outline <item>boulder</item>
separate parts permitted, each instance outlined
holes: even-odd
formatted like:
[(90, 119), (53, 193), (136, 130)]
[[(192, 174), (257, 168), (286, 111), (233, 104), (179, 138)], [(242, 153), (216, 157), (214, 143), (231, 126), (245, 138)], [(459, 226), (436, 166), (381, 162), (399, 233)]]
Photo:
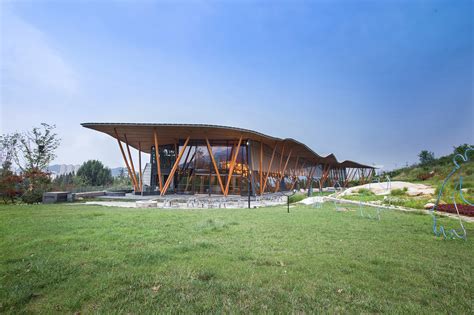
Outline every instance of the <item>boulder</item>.
[[(427, 201), (430, 203), (436, 204), (434, 203), (436, 203), (437, 199), (433, 198)], [(438, 203), (440, 205), (446, 204), (446, 202), (440, 199)]]
[(430, 202), (424, 205), (424, 209), (428, 209), (426, 210), (432, 209), (435, 205), (436, 204)]
[(158, 204), (157, 201), (149, 200), (143, 200), (139, 201), (136, 201), (136, 207), (139, 208), (157, 208)]
[(406, 194), (409, 196), (419, 196), (423, 194), (423, 192), (418, 190), (408, 190)]

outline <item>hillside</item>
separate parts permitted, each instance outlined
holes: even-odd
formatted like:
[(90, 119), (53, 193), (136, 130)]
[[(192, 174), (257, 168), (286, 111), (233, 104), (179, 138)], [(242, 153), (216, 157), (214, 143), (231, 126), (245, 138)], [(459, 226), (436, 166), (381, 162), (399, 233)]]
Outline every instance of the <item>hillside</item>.
[[(402, 168), (386, 173), (392, 180), (405, 181), (417, 183), (429, 184), (439, 189), (445, 179), (453, 170), (455, 166), (453, 162), (454, 156), (457, 154), (464, 153), (468, 146), (467, 144), (455, 148), (452, 154), (435, 159), (427, 163), (414, 165), (409, 167)], [(460, 168), (453, 177), (453, 179), (459, 179), (459, 175), (463, 177), (463, 188), (474, 189), (474, 151), (470, 151), (469, 156), (470, 160), (466, 162), (462, 161), (458, 156), (457, 160)], [(452, 189), (457, 182), (457, 181), (451, 180), (448, 187)]]
[[(388, 196), (378, 195), (364, 186), (363, 188), (354, 190), (342, 197), (346, 199), (357, 200), (368, 202), (380, 202), (380, 203), (421, 209), (425, 208), (429, 208), (429, 204), (435, 203), (443, 183), (449, 174), (456, 169), (452, 159), (461, 152), (464, 154), (469, 145), (463, 145), (455, 148), (452, 154), (438, 158), (432, 158), (430, 161), (384, 173), (381, 177), (381, 180), (385, 180), (385, 175), (388, 175), (393, 183), (398, 182), (405, 183), (406, 187), (409, 183), (422, 184), (435, 188), (434, 194), (420, 194), (414, 193), (404, 187), (404, 189), (398, 189), (393, 187)], [(472, 202), (474, 190), (474, 151), (470, 151), (467, 161), (463, 161), (459, 156), (456, 160), (460, 168), (455, 171), (452, 176), (446, 184), (442, 191), (440, 204), (447, 212), (451, 212), (455, 211), (453, 194), (457, 205), (463, 205), (467, 212), (471, 213), (473, 207), (468, 205), (462, 198), (458, 190), (454, 194), (454, 188), (460, 183), (460, 177), (462, 177), (462, 191), (465, 199)]]

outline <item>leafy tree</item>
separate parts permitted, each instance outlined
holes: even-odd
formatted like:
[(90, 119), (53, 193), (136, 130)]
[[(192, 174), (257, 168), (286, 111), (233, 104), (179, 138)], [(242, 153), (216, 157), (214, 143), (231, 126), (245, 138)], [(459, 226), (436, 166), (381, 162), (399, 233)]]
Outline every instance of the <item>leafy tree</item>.
[(427, 164), (435, 160), (435, 158), (434, 153), (426, 150), (424, 150), (420, 152), (418, 156), (419, 158), (420, 164), (423, 165)]
[[(22, 201), (28, 203), (34, 203), (41, 202), (43, 193), (50, 189), (51, 181), (48, 174), (43, 171), (55, 157), (55, 151), (58, 147), (60, 143), (58, 136), (53, 131), (56, 126), (42, 123), (40, 127), (35, 127), (31, 131), (24, 133), (17, 133), (2, 135), (0, 138), (0, 145), (2, 161), (2, 170), (0, 176), (0, 193), (4, 198), (10, 198), (12, 202), (20, 193)], [(11, 170), (13, 160), (21, 170), (22, 176), (14, 174)]]
[(21, 195), (22, 190), (21, 187), (22, 177), (13, 173), (10, 169), (2, 168), (0, 171), (0, 194), (2, 197), (4, 202), (6, 203), (9, 201), (14, 203), (17, 197)]
[(21, 197), (22, 201), (29, 204), (42, 202), (43, 193), (51, 189), (51, 180), (49, 174), (37, 169), (32, 169), (34, 170), (29, 170), (23, 173), (23, 177), (22, 186), (23, 193)]
[(103, 186), (111, 184), (113, 181), (111, 170), (103, 165), (101, 161), (95, 160), (89, 160), (81, 165), (77, 173), (77, 176), (83, 178), (86, 184), (92, 186)]
[(452, 147), (454, 148), (453, 154), (459, 154), (464, 155), (465, 151), (469, 148), (473, 148), (473, 146), (468, 144), (463, 144), (461, 145)]
[(15, 153), (15, 158), (17, 164), (23, 172), (27, 172), (40, 170), (44, 170), (56, 156), (54, 151), (60, 146), (60, 140), (54, 130), (55, 126), (42, 123), (40, 128), (34, 127), (32, 130), (22, 134), (17, 134), (19, 144)]
[(13, 134), (0, 135), (0, 157), (2, 161), (2, 170), (9, 171), (11, 170), (13, 160), (18, 147), (19, 140), (19, 136), (18, 132)]
[(119, 171), (118, 178), (122, 179), (125, 178), (125, 172), (124, 168), (121, 167)]
[(70, 172), (72, 173), (62, 174), (60, 175), (55, 177), (53, 181), (54, 189), (65, 190), (70, 189), (74, 184), (74, 176), (75, 178), (74, 172)]

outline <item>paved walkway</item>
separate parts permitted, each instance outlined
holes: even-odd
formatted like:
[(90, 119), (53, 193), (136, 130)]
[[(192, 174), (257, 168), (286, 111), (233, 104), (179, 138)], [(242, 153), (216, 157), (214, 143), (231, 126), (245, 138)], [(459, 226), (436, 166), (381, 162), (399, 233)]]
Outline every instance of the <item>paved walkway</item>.
[[(229, 196), (225, 197), (220, 195), (176, 195), (154, 196), (137, 196), (130, 193), (125, 196), (119, 197), (109, 197), (110, 201), (99, 200), (95, 201), (88, 201), (84, 204), (91, 205), (96, 205), (116, 207), (137, 208), (142, 208), (144, 204), (143, 201), (145, 201), (157, 202), (149, 207), (153, 208), (169, 209), (173, 208), (184, 209), (209, 208), (248, 208), (248, 196)], [(250, 203), (250, 207), (255, 208), (279, 205), (286, 204), (288, 198), (284, 195), (279, 193), (277, 194), (267, 194), (263, 196), (251, 197)]]

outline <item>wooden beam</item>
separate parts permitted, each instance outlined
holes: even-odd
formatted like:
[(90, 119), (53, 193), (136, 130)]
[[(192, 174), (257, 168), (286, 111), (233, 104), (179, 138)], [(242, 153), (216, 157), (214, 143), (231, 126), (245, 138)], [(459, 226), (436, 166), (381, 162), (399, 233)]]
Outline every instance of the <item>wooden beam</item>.
[(278, 183), (277, 183), (275, 192), (277, 192), (280, 188), (280, 184), (282, 179), (284, 178), (286, 169), (290, 158), (292, 153), (292, 151), (291, 149), (287, 158), (283, 169), (280, 175)]
[(162, 190), (160, 194), (163, 195), (165, 194), (170, 185), (177, 168), (178, 168), (180, 160), (182, 157), (189, 141), (190, 137), (188, 136), (184, 143), (183, 147), (179, 153), (179, 154), (170, 172), (163, 188), (163, 192)]
[(136, 174), (134, 166), (133, 161), (130, 150), (127, 137), (125, 133), (124, 132), (124, 136), (127, 149), (128, 155), (130, 161), (130, 165), (132, 170), (133, 179), (137, 188), (139, 188), (138, 181), (136, 177)]
[(277, 146), (277, 142), (276, 141), (272, 154), (271, 158), (266, 175), (264, 182), (262, 193), (262, 195), (265, 191), (266, 186), (269, 174), (271, 170), (271, 168), (274, 158)]
[(129, 174), (129, 176), (132, 182), (132, 184), (134, 187), (135, 190), (136, 188), (133, 180), (132, 173), (132, 172), (129, 165), (121, 142), (118, 134), (116, 128), (114, 128), (115, 135), (121, 152)]
[(297, 157), (294, 168), (293, 169), (293, 176), (294, 176), (296, 175), (297, 167), (299, 160), (299, 156), (297, 156)]
[(292, 184), (290, 188), (290, 191), (292, 191), (296, 182), (298, 177), (297, 174), (297, 168), (299, 157), (299, 155), (296, 160), (296, 161), (293, 172), (293, 176), (294, 178)]
[(154, 134), (155, 152), (155, 157), (157, 165), (158, 176), (160, 192), (161, 193), (163, 186), (161, 172), (160, 158), (159, 151), (159, 146), (158, 139), (156, 131), (156, 128), (154, 128)]
[(139, 181), (140, 186), (140, 190), (142, 193), (143, 189), (143, 182), (142, 169), (141, 150), (141, 144), (139, 140), (138, 144), (139, 148), (139, 177), (140, 183)]
[(343, 184), (343, 187), (346, 187), (349, 181), (350, 175), (352, 171), (352, 169), (350, 169), (349, 172), (346, 172), (346, 177)]
[(369, 172), (367, 180), (367, 182), (371, 183), (370, 182), (375, 172), (373, 169), (368, 169), (369, 171), (367, 172)]
[(222, 181), (217, 164), (216, 163), (212, 150), (211, 146), (207, 137), (205, 139), (209, 154), (215, 170), (221, 190), (221, 191), (224, 195), (225, 191)]
[(285, 148), (286, 143), (284, 141), (283, 143), (282, 150), (281, 154), (280, 159), (279, 169), (278, 170), (281, 175), (281, 170), (283, 158), (284, 154)]
[(313, 166), (310, 171), (309, 176), (307, 178), (306, 189), (309, 189), (309, 187), (312, 181), (312, 177), (316, 168), (317, 168), (317, 164), (316, 166)]
[(263, 143), (261, 140), (260, 145), (260, 155), (259, 166), (260, 184), (260, 195), (264, 194), (263, 193)]
[(330, 169), (330, 165), (328, 164), (326, 164), (323, 169), (323, 173), (321, 179), (321, 185), (324, 185), (328, 178)]
[(242, 140), (242, 135), (239, 139), (236, 149), (232, 158), (231, 164), (230, 165), (229, 172), (225, 189), (225, 194), (223, 195), (227, 196), (228, 194), (229, 189), (232, 176), (235, 165), (240, 149), (241, 142)]

